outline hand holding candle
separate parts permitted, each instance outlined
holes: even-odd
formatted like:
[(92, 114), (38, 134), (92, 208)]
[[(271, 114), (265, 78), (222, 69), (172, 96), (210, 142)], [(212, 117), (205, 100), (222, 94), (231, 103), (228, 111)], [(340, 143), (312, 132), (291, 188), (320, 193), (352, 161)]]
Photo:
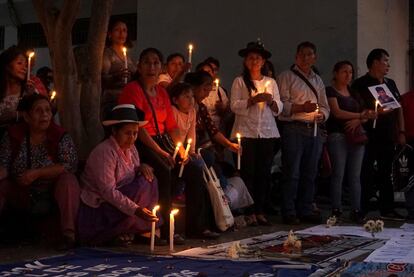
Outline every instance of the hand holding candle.
[[(375, 105), (375, 114), (377, 114), (378, 110), (378, 105), (380, 104), (378, 100), (376, 100)], [(377, 128), (376, 127), (376, 124), (377, 120), (376, 117), (373, 122), (373, 129)]]
[(27, 80), (31, 79), (30, 78), (31, 66), (31, 60), (35, 54), (34, 52), (30, 52), (28, 55), (28, 59), (27, 74)]
[(174, 216), (180, 211), (177, 209), (173, 209), (170, 214), (170, 228), (169, 237), (170, 247), (170, 251), (173, 251), (174, 249), (174, 240), (175, 224), (175, 220)]
[(241, 156), (241, 137), (240, 133), (237, 133), (236, 135), (238, 143), (239, 149), (237, 159), (237, 170), (240, 170)]
[[(154, 251), (155, 239), (155, 231), (156, 223), (154, 220), (151, 225), (151, 234), (150, 249), (152, 253)], [(157, 205), (153, 208), (152, 212), (155, 217), (156, 215), (157, 209), (158, 211), (160, 207), (161, 206)]]
[(316, 103), (317, 107), (315, 111), (314, 126), (314, 134), (313, 134), (315, 138), (317, 135), (318, 124), (317, 121), (317, 117), (319, 113), (319, 108), (318, 103), (317, 105)]
[(178, 153), (181, 146), (181, 142), (178, 142), (177, 144), (172, 158), (173, 158), (174, 161)]
[(191, 147), (192, 138), (191, 140), (191, 138), (189, 139), (188, 140), (186, 148), (184, 157), (180, 168), (179, 175), (178, 177), (181, 178), (183, 173), (184, 165), (184, 161), (187, 159), (189, 151)]
[[(127, 70), (128, 68), (127, 53), (127, 49), (128, 48), (124, 47), (122, 49), (124, 57), (124, 69)], [(124, 77), (124, 81), (126, 85), (128, 81), (128, 77)]]

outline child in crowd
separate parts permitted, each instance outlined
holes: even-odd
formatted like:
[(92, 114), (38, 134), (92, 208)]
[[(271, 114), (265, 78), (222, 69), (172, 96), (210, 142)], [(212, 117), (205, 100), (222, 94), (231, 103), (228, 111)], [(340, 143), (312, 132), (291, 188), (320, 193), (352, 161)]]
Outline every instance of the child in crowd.
[[(214, 225), (211, 203), (208, 192), (204, 183), (192, 178), (192, 182), (187, 181), (185, 185), (186, 205), (187, 209), (186, 218), (186, 233), (191, 236), (195, 236), (207, 239), (214, 239), (219, 237), (219, 234), (213, 231)], [(195, 152), (196, 138), (196, 111), (194, 105), (194, 98), (192, 89), (190, 84), (180, 82), (170, 87), (169, 93), (171, 98), (173, 113), (179, 129), (179, 140), (183, 143), (188, 141), (188, 139), (192, 139), (190, 151), (190, 160), (186, 166), (193, 166), (187, 170), (195, 167), (202, 167), (202, 162), (199, 157)]]

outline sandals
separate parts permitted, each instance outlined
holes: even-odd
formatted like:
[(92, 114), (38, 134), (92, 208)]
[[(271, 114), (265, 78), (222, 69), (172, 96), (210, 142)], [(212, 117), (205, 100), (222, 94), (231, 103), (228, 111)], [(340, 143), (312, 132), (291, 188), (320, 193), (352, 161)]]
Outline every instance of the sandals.
[(110, 242), (111, 247), (112, 246), (123, 247), (129, 247), (134, 239), (134, 234), (124, 234), (117, 236), (115, 239)]
[(220, 237), (220, 234), (216, 232), (208, 230), (209, 229), (207, 229), (202, 232), (201, 237), (205, 239), (216, 239)]
[(250, 215), (245, 217), (245, 221), (248, 226), (258, 226), (258, 223), (255, 215)]

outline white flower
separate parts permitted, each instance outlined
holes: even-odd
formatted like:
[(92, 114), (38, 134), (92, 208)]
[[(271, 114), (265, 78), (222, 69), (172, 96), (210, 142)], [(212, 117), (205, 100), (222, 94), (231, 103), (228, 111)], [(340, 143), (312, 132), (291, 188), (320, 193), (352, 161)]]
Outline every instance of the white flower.
[(333, 217), (329, 217), (327, 220), (326, 225), (327, 228), (334, 226), (336, 224), (337, 220), (336, 216), (331, 216)]

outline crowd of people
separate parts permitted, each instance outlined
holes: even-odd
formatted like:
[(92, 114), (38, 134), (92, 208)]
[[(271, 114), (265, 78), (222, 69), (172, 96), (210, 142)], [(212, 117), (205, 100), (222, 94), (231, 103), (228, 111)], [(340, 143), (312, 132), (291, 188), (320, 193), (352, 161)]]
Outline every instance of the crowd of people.
[[(27, 73), (27, 53), (14, 45), (0, 54), (0, 215), (17, 210), (29, 213), (41, 213), (51, 209), (51, 203), (56, 203), (60, 214), (61, 236), (67, 247), (73, 247), (76, 241), (95, 245), (113, 243), (125, 245), (136, 239), (147, 238), (153, 221), (157, 227), (157, 244), (164, 244), (168, 241), (169, 213), (175, 203), (182, 201), (186, 207), (185, 234), (175, 234), (174, 240), (176, 244), (185, 243), (185, 237), (219, 238), (205, 176), (205, 166), (214, 169), (239, 225), (272, 225), (266, 212), (272, 180), (271, 170), (275, 155), (280, 149), (282, 157), (281, 213), (284, 224), (322, 223), (321, 214), (315, 208), (316, 181), (323, 151), (328, 153), (331, 161), (330, 192), (332, 215), (343, 218), (343, 183), (348, 184), (350, 195), (350, 221), (360, 224), (370, 210), (370, 200), (379, 189), (379, 211), (384, 218), (405, 219), (394, 210), (393, 186), (390, 178), (395, 145), (413, 144), (413, 92), (407, 93), (402, 99), (394, 81), (386, 76), (390, 68), (389, 55), (385, 49), (372, 49), (366, 60), (368, 73), (354, 80), (354, 66), (349, 60), (335, 63), (331, 84), (326, 86), (316, 70), (317, 47), (307, 40), (297, 46), (294, 64), (276, 77), (270, 59), (273, 54), (259, 41), (250, 42), (237, 53), (241, 58), (240, 75), (235, 78), (229, 93), (214, 80), (219, 76), (220, 62), (212, 57), (193, 67), (181, 53), (172, 53), (165, 61), (162, 53), (157, 48), (148, 48), (141, 51), (137, 64), (130, 59), (124, 60), (123, 47), (131, 47), (126, 23), (119, 19), (110, 21), (103, 58), (101, 116), (106, 135), (103, 141), (93, 149), (83, 168), (78, 168), (76, 148), (69, 134), (53, 120), (54, 104), (50, 94), (50, 85), (53, 80), (51, 69), (43, 68), (37, 77)], [(403, 108), (389, 109), (378, 106), (368, 87), (385, 84)], [(414, 194), (412, 189), (406, 193), (408, 219), (414, 219)], [(158, 215), (151, 211), (158, 203), (162, 207)], [(236, 186), (230, 179), (241, 176)], [(236, 134), (242, 134), (241, 143), (237, 143)], [(240, 156), (240, 171), (235, 167)], [(186, 141), (191, 141), (187, 152)], [(237, 197), (229, 195), (236, 190)]]

